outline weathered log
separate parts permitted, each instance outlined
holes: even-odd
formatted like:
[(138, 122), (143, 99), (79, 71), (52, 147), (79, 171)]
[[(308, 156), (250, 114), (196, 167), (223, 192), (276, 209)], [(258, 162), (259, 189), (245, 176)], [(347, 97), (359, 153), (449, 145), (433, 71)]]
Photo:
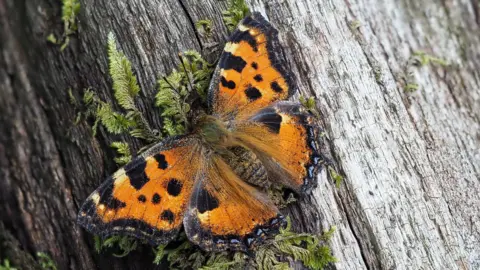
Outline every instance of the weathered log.
[[(480, 269), (480, 263), (480, 71), (480, 19), (479, 2), (474, 0), (427, 1), (318, 1), (306, 0), (258, 1), (249, 1), (250, 9), (262, 12), (277, 28), (302, 94), (316, 97), (326, 138), (326, 150), (345, 179), (338, 190), (325, 171), (318, 177), (319, 184), (312, 194), (289, 207), (288, 212), (299, 230), (318, 232), (333, 225), (338, 227), (330, 245), (339, 262), (332, 266), (339, 269)], [(32, 258), (37, 251), (49, 253), (60, 269), (106, 269), (151, 268), (151, 253), (138, 251), (122, 259), (94, 253), (92, 236), (75, 225), (76, 213), (81, 203), (116, 167), (109, 144), (119, 138), (101, 131), (95, 138), (87, 121), (74, 126), (75, 109), (68, 101), (68, 88), (80, 99), (83, 88), (91, 87), (105, 100), (112, 101), (112, 94), (105, 47), (108, 32), (113, 31), (133, 66), (142, 90), (139, 106), (152, 124), (159, 125), (158, 110), (153, 104), (157, 76), (170, 71), (177, 63), (176, 53), (190, 49), (202, 51), (213, 60), (218, 54), (209, 50), (213, 42), (222, 43), (228, 35), (220, 17), (227, 2), (214, 0), (144, 1), (82, 1), (78, 20), (79, 29), (63, 52), (46, 41), (47, 34), (61, 31), (60, 0), (19, 1), (15, 0), (0, 0), (0, 184), (1, 258), (8, 256), (12, 264), (22, 269), (33, 269)], [(214, 23), (213, 38), (202, 37), (195, 29), (194, 21), (209, 17)], [(139, 149), (139, 142), (127, 137), (121, 137)], [(404, 91), (418, 87), (414, 92)]]

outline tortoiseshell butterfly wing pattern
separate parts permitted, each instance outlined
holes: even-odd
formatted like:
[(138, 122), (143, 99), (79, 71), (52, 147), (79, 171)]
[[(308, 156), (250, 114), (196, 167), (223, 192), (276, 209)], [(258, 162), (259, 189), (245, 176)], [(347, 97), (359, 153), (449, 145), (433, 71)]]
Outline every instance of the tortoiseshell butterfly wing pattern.
[(173, 138), (165, 141), (155, 146), (119, 170), (105, 181), (98, 189), (89, 196), (80, 210), (78, 217), (78, 223), (89, 231), (103, 237), (115, 234), (130, 235), (154, 244), (166, 243), (175, 238), (183, 223), (183, 217), (194, 186), (194, 180), (198, 171), (201, 158), (200, 153), (200, 146), (197, 140), (190, 138)]
[(278, 38), (278, 31), (259, 13), (255, 13), (244, 19), (230, 37), (221, 56), (210, 87), (209, 102), (214, 115), (227, 120), (233, 119), (240, 121), (252, 113), (278, 100), (284, 100), (291, 96), (296, 90), (293, 76), (289, 74)]

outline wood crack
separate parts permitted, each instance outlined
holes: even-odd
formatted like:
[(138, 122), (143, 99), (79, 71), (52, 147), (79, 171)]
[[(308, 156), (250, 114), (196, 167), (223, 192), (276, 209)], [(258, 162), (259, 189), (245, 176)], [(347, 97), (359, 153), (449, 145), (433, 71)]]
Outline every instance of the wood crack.
[(178, 0), (179, 3), (181, 7), (188, 19), (190, 23), (196, 39), (200, 47), (200, 51), (203, 51), (203, 45), (198, 32), (194, 21), (188, 10), (183, 2), (183, 0)]

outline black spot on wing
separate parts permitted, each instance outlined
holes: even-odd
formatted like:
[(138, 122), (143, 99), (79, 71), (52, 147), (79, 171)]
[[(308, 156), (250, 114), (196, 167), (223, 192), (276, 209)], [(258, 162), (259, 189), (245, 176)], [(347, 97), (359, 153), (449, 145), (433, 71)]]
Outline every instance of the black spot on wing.
[(139, 195), (137, 198), (139, 202), (145, 203), (146, 201), (146, 197), (143, 195)]
[(160, 218), (163, 220), (168, 221), (171, 225), (174, 221), (175, 216), (173, 212), (169, 210), (164, 210), (161, 214)]
[(142, 157), (138, 157), (124, 167), (126, 174), (129, 178), (130, 180), (130, 184), (137, 190), (141, 189), (149, 180), (145, 172), (146, 164), (147, 166), (145, 159)]
[(249, 86), (245, 91), (245, 93), (250, 101), (254, 101), (260, 98), (261, 98), (262, 94), (261, 93), (258, 89), (252, 86)]
[(158, 163), (158, 168), (162, 169), (163, 170), (167, 168), (168, 166), (168, 162), (166, 160), (165, 155), (161, 154), (157, 154), (153, 156)]
[(255, 69), (256, 71), (258, 68), (258, 64), (256, 62), (252, 62), (251, 65), (251, 67)]
[(242, 41), (244, 41), (246, 42), (252, 47), (253, 51), (257, 52), (258, 50), (258, 46), (257, 42), (251, 34), (247, 31), (242, 31), (238, 30), (231, 36), (230, 40), (231, 42), (238, 43)]
[(151, 203), (152, 202), (153, 204), (157, 204), (160, 203), (161, 199), (161, 196), (157, 193), (155, 193), (152, 197)]
[(221, 82), (222, 86), (226, 87), (230, 89), (235, 89), (236, 85), (234, 81), (228, 80), (223, 76), (221, 76)]
[(259, 121), (261, 122), (271, 131), (277, 134), (280, 132), (280, 129), (282, 121), (282, 116), (277, 113), (273, 113), (275, 114), (270, 114), (263, 116), (261, 120)]
[(199, 212), (199, 213), (203, 213), (207, 211), (211, 211), (219, 206), (219, 202), (217, 198), (216, 198), (206, 190), (202, 188), (199, 192), (197, 199), (197, 208)]
[(167, 185), (167, 192), (172, 196), (178, 196), (181, 192), (183, 186), (181, 182), (178, 180), (174, 178), (173, 178), (171, 179), (170, 179)]
[(263, 81), (263, 77), (259, 74), (258, 74), (254, 76), (254, 80), (258, 82), (259, 82)]
[(276, 92), (277, 93), (281, 93), (283, 92), (283, 88), (275, 81), (273, 81), (272, 83), (271, 81), (271, 86), (272, 90)]
[(114, 182), (110, 180), (112, 182), (110, 183), (99, 190), (99, 194), (101, 194), (100, 198), (99, 203), (105, 205), (106, 208), (115, 210), (126, 206), (125, 202), (123, 202), (113, 197), (113, 194)]
[(259, 12), (254, 12), (251, 16), (244, 19), (241, 23), (246, 26), (250, 28), (255, 28), (260, 30), (266, 37), (266, 45), (269, 58), (272, 63), (277, 63), (274, 68), (284, 77), (287, 88), (282, 90), (286, 93), (288, 89), (288, 97), (294, 94), (296, 90), (296, 84), (294, 75), (289, 71), (289, 66), (278, 38), (278, 32)]
[(244, 61), (242, 57), (237, 56), (233, 55), (229, 52), (224, 52), (221, 58), (219, 63), (219, 67), (226, 70), (232, 69), (240, 73), (241, 73), (245, 66), (246, 66), (246, 62)]

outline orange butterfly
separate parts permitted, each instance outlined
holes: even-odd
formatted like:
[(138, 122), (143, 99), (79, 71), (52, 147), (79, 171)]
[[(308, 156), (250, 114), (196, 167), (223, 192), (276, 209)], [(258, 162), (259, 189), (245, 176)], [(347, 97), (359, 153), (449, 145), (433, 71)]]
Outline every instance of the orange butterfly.
[(302, 193), (315, 184), (316, 174), (320, 167), (321, 158), (316, 141), (319, 129), (314, 122), (314, 117), (298, 103), (283, 101), (295, 92), (294, 78), (287, 71), (279, 43), (277, 30), (257, 12), (243, 19), (228, 41), (222, 54), (210, 85), (208, 99), (211, 115), (200, 117), (192, 134), (170, 138), (154, 146), (109, 177), (96, 191), (92, 193), (81, 208), (78, 217), (78, 223), (90, 231), (104, 237), (114, 234), (130, 235), (154, 244), (164, 244), (174, 239), (183, 225), (189, 240), (205, 250), (246, 250), (258, 244), (268, 235), (275, 234), (286, 221), (278, 209), (259, 188), (267, 188), (272, 185), (281, 185)]

